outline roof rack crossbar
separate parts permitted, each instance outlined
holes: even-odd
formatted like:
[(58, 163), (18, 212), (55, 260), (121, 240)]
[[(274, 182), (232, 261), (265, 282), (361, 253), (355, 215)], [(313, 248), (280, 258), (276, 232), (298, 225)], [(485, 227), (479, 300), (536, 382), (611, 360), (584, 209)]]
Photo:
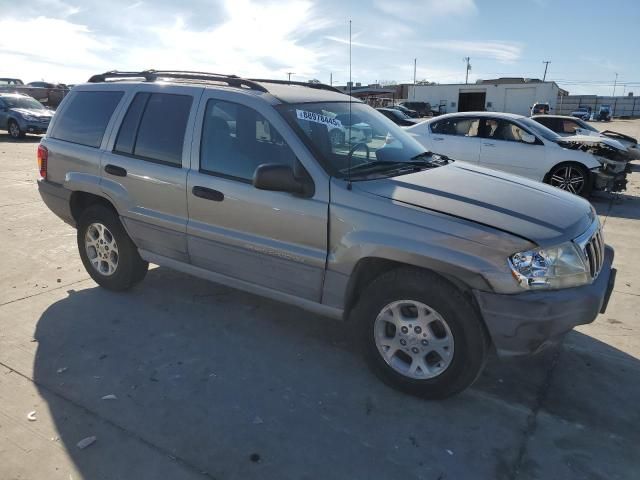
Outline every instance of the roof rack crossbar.
[(190, 80), (206, 80), (225, 83), (230, 86), (240, 88), (245, 87), (256, 91), (267, 92), (267, 89), (254, 81), (241, 78), (235, 75), (228, 75), (202, 72), (182, 71), (148, 70), (138, 72), (130, 72), (110, 71), (102, 74), (94, 75), (89, 79), (89, 83), (99, 83), (107, 81), (107, 79), (113, 79), (117, 78), (124, 79), (143, 78), (149, 82), (153, 82), (161, 78), (170, 78)]
[(250, 79), (251, 81), (258, 82), (277, 84), (290, 85), (296, 85), (308, 87), (318, 89), (330, 91), (340, 93), (344, 93), (333, 86), (321, 83), (315, 83), (295, 81), (284, 80), (276, 79)]

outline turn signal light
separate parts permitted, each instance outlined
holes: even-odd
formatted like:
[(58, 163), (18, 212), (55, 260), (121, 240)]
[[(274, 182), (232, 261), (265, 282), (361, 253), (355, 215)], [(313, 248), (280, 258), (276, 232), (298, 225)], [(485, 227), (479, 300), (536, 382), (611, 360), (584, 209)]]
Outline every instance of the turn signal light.
[(46, 179), (47, 175), (48, 150), (45, 146), (44, 146), (39, 144), (37, 151), (37, 156), (39, 172), (41, 178)]

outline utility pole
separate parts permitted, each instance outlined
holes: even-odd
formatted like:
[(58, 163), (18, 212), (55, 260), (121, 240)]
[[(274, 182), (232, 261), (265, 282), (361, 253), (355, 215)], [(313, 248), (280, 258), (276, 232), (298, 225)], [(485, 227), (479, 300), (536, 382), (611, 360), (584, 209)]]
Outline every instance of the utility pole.
[(286, 73), (288, 76), (288, 80), (290, 83), (291, 79), (291, 75), (295, 74), (295, 72), (286, 72)]
[(464, 57), (464, 59), (463, 59), (466, 63), (466, 69), (465, 84), (468, 84), (468, 76), (469, 72), (471, 69), (470, 61), (470, 57)]
[(415, 100), (416, 81), (416, 72), (417, 60), (418, 59), (414, 58), (414, 64), (413, 83), (413, 87), (414, 85), (413, 92), (413, 100)]
[(332, 72), (330, 72), (330, 85), (331, 87), (333, 82), (332, 77)]
[(617, 84), (618, 73), (615, 73), (615, 77), (613, 89), (613, 94), (611, 95), (615, 97), (615, 93)]
[(546, 79), (546, 76), (549, 63), (551, 63), (551, 61), (542, 61), (544, 62), (541, 62), (545, 64), (545, 68), (543, 78), (543, 83)]

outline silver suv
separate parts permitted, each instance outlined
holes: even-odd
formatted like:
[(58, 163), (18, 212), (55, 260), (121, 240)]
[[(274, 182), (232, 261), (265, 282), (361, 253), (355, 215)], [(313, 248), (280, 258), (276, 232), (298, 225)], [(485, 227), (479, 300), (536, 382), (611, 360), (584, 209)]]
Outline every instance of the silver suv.
[[(532, 353), (555, 341), (576, 325), (592, 322), (605, 308), (614, 282), (613, 250), (604, 243), (598, 218), (588, 201), (550, 186), (430, 154), (399, 127), (372, 108), (325, 85), (262, 80), (189, 72), (107, 72), (76, 88), (64, 99), (39, 147), (40, 195), (52, 211), (77, 229), (78, 250), (88, 272), (99, 285), (112, 290), (127, 290), (143, 279), (150, 262), (295, 305), (319, 314), (352, 322), (369, 364), (381, 379), (402, 390), (429, 398), (442, 398), (463, 390), (477, 379), (492, 348), (505, 355)], [(348, 125), (367, 125), (371, 134), (354, 142)], [(347, 129), (346, 142), (331, 141), (332, 130)]]

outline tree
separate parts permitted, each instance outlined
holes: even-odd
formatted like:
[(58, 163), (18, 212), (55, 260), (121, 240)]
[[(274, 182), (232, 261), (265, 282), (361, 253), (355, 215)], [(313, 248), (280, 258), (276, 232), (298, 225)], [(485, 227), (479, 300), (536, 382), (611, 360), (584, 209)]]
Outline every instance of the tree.
[(397, 85), (397, 82), (394, 80), (381, 80), (379, 83), (382, 87), (395, 86)]
[(316, 79), (312, 79), (308, 81), (308, 83), (313, 84), (319, 84), (321, 83), (320, 80)]
[(424, 79), (416, 81), (416, 85), (436, 85), (436, 82), (431, 82), (426, 79)]

